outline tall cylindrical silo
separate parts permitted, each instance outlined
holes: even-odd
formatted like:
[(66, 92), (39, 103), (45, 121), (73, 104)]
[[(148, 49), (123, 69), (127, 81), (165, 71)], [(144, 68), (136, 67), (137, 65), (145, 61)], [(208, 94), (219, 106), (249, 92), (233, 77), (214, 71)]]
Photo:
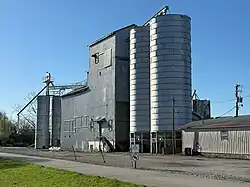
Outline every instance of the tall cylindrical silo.
[[(151, 107), (151, 132), (158, 132), (171, 131), (173, 127), (173, 116), (174, 114), (174, 123), (176, 128), (189, 122), (192, 120), (191, 91), (191, 32), (190, 17), (185, 15), (173, 14), (168, 14), (166, 15), (158, 16), (152, 19), (150, 23), (150, 89), (151, 97), (150, 95)], [(172, 101), (174, 97), (175, 103), (174, 108), (175, 112), (173, 113), (173, 108)]]
[(61, 97), (59, 96), (53, 96), (52, 99), (52, 146), (58, 147), (60, 146), (60, 142), (61, 126)]
[(130, 134), (131, 138), (130, 139), (133, 144), (139, 144), (141, 153), (146, 151), (143, 151), (143, 147), (148, 147), (144, 144), (148, 144), (145, 141), (143, 142), (144, 139), (149, 139), (150, 125), (150, 86), (149, 82), (150, 70), (150, 47), (149, 43), (150, 39), (149, 32), (149, 26), (142, 26), (140, 27), (136, 27), (130, 30), (130, 36)]
[(10, 125), (7, 120), (8, 119), (2, 118), (4, 119), (0, 119), (0, 140), (4, 138), (7, 138), (9, 136), (10, 130)]
[(49, 148), (50, 144), (49, 122), (49, 118), (50, 102), (50, 97), (48, 96), (42, 95), (37, 97), (37, 123), (35, 131), (35, 148), (38, 149), (45, 149)]

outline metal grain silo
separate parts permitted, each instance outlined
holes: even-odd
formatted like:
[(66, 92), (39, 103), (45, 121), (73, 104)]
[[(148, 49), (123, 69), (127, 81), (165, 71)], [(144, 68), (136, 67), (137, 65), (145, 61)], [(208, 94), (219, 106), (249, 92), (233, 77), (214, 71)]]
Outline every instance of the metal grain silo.
[(49, 148), (50, 141), (49, 124), (49, 117), (50, 101), (50, 97), (48, 96), (43, 95), (37, 97), (37, 123), (35, 131), (35, 148), (38, 149), (45, 149)]
[(141, 27), (136, 27), (130, 30), (130, 36), (130, 140), (131, 144), (138, 144), (141, 152), (147, 152), (146, 148), (149, 147), (150, 118), (150, 86), (149, 82), (150, 60), (150, 47), (149, 43), (150, 39), (149, 34), (149, 26), (143, 26)]
[(52, 99), (52, 146), (59, 147), (60, 145), (60, 141), (61, 125), (61, 97), (59, 96), (53, 96)]
[(10, 124), (6, 118), (5, 120), (5, 116), (4, 118), (0, 119), (0, 140), (8, 137), (10, 133)]
[[(165, 132), (172, 131), (173, 127), (173, 119), (176, 128), (189, 122), (192, 120), (191, 91), (191, 30), (190, 19), (188, 16), (176, 14), (167, 14), (152, 18), (149, 25), (150, 25), (150, 85), (151, 117), (151, 139), (153, 138), (156, 142), (155, 149), (162, 149), (158, 141), (166, 139)], [(175, 101), (174, 108), (174, 113), (173, 110), (173, 97)]]

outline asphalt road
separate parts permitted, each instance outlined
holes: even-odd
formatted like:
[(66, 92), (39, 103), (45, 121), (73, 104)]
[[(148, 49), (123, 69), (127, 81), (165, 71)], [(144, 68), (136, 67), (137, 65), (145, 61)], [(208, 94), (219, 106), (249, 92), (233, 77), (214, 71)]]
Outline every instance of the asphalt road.
[(3, 158), (18, 160), (31, 163), (42, 165), (46, 167), (50, 167), (68, 170), (81, 173), (86, 175), (101, 176), (108, 178), (117, 179), (122, 181), (153, 186), (166, 187), (201, 187), (199, 186), (208, 187), (249, 187), (249, 184), (230, 181), (213, 180), (211, 179), (189, 176), (178, 174), (173, 174), (165, 172), (153, 171), (146, 171), (127, 168), (123, 168), (106, 166), (95, 165), (65, 160), (54, 159), (50, 158), (44, 158), (32, 156), (14, 154), (6, 153), (0, 153), (0, 157), (5, 157)]
[[(137, 167), (139, 169), (155, 171), (161, 171), (166, 173), (175, 174), (180, 174), (190, 176), (199, 176), (199, 177), (222, 180), (230, 180), (235, 181), (250, 182), (250, 160), (221, 159), (214, 159), (202, 157), (197, 157), (174, 155), (170, 155), (164, 156), (160, 155), (156, 156), (144, 154), (139, 156), (140, 158)], [(76, 152), (76, 158), (78, 162), (80, 162), (101, 165), (112, 166), (126, 168), (131, 168), (131, 164), (130, 155), (127, 153), (113, 153), (115, 154), (106, 153), (104, 154), (105, 164), (100, 153), (88, 153)], [(60, 151), (61, 152), (42, 151), (26, 148), (0, 148), (0, 152), (4, 152), (20, 154), (28, 155), (61, 159), (66, 160), (75, 160), (74, 152)]]

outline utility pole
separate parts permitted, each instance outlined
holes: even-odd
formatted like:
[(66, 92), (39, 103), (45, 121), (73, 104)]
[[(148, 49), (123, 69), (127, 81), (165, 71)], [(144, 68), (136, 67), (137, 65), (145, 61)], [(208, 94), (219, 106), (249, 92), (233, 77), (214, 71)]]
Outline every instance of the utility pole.
[(173, 124), (172, 129), (172, 144), (173, 154), (175, 154), (175, 100), (173, 97), (172, 104), (172, 126)]
[(239, 107), (240, 99), (239, 94), (240, 90), (239, 89), (240, 85), (238, 84), (236, 84), (235, 89), (236, 103), (235, 104), (236, 112), (235, 116), (237, 117), (239, 114)]

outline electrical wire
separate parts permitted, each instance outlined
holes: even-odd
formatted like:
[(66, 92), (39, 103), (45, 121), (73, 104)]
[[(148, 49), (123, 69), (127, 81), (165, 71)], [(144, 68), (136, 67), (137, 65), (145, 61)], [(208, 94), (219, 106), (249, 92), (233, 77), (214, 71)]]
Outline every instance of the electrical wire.
[(223, 114), (217, 117), (221, 117), (227, 114), (236, 108), (235, 105), (234, 107), (230, 109), (230, 110)]
[(210, 102), (214, 104), (220, 103), (223, 103), (233, 101), (237, 100), (235, 99), (230, 99), (229, 100), (225, 100), (213, 102)]
[[(223, 103), (232, 101), (236, 101), (236, 99), (227, 99), (229, 100), (225, 100), (219, 101), (211, 102), (212, 104)], [(250, 95), (245, 95), (247, 96), (242, 96), (242, 98), (246, 98), (250, 97)]]
[(243, 96), (243, 98), (247, 98), (250, 97), (250, 95), (245, 95), (247, 96)]

